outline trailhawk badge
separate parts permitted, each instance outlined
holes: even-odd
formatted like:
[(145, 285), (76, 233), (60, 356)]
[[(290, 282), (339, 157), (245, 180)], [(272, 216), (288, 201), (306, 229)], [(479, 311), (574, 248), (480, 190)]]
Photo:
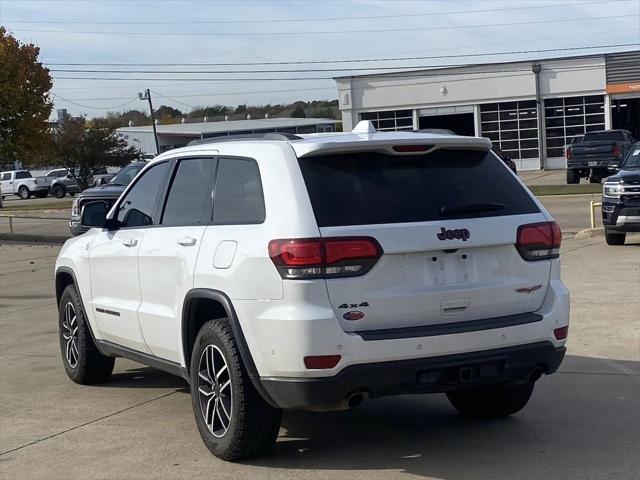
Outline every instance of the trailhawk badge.
[(441, 226), (441, 232), (437, 234), (437, 238), (442, 241), (449, 240), (457, 239), (461, 239), (466, 242), (470, 237), (470, 232), (467, 228), (461, 229), (448, 230)]

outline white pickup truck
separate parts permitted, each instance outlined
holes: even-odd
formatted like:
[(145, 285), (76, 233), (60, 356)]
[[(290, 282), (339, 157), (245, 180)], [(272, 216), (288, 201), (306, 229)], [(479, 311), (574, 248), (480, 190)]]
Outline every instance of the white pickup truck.
[(46, 197), (49, 192), (51, 180), (44, 177), (33, 178), (29, 171), (19, 170), (17, 171), (10, 171), (0, 172), (0, 187), (3, 197), (7, 195), (16, 195), (23, 199), (29, 199), (32, 195), (42, 198)]

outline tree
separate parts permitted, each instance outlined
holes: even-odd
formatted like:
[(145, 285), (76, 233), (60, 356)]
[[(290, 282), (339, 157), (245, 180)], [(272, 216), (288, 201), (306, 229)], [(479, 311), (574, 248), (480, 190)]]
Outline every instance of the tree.
[(295, 107), (295, 108), (291, 114), (292, 119), (293, 118), (302, 118), (306, 117), (306, 115), (303, 107), (299, 102)]
[(129, 111), (119, 113), (115, 112), (109, 112), (103, 117), (97, 117), (89, 120), (88, 124), (90, 128), (106, 128), (112, 130), (119, 127), (127, 127), (131, 121), (136, 126), (145, 125), (151, 125), (151, 120), (149, 115), (138, 110), (127, 110)]
[(0, 161), (9, 163), (19, 159), (27, 165), (35, 154), (41, 153), (47, 134), (49, 116), (52, 110), (52, 103), (49, 97), (49, 92), (52, 87), (52, 81), (48, 70), (38, 60), (39, 48), (33, 44), (23, 44), (6, 32), (5, 27), (0, 27)]
[(180, 118), (184, 115), (180, 110), (166, 105), (161, 105), (156, 111), (156, 116), (160, 119), (165, 119)]
[(75, 179), (82, 190), (88, 187), (90, 177), (99, 170), (111, 166), (124, 166), (132, 161), (140, 158), (141, 152), (135, 147), (129, 146), (124, 138), (109, 128), (88, 128), (84, 118), (74, 118), (67, 116), (60, 123), (57, 130), (53, 134), (53, 150), (59, 163), (68, 170)]
[(223, 116), (229, 114), (233, 109), (229, 107), (222, 105), (212, 105), (214, 106), (200, 107), (196, 107), (187, 115), (191, 118), (195, 118), (208, 117), (212, 118), (218, 116)]

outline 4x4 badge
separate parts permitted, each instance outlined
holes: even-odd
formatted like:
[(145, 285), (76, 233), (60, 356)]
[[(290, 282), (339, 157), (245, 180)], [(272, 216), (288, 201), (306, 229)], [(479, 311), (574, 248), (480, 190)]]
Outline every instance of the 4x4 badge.
[(462, 239), (464, 242), (470, 238), (470, 232), (467, 228), (460, 229), (448, 230), (441, 226), (441, 232), (437, 234), (437, 238), (442, 241), (449, 240), (458, 239)]

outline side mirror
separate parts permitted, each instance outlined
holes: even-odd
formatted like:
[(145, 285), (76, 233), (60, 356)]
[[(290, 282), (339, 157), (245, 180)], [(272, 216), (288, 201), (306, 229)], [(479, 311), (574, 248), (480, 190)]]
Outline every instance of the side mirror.
[(93, 202), (88, 202), (83, 206), (81, 214), (81, 225), (88, 227), (96, 227), (101, 228), (106, 226), (106, 216), (108, 211), (107, 204), (102, 201), (95, 201)]

